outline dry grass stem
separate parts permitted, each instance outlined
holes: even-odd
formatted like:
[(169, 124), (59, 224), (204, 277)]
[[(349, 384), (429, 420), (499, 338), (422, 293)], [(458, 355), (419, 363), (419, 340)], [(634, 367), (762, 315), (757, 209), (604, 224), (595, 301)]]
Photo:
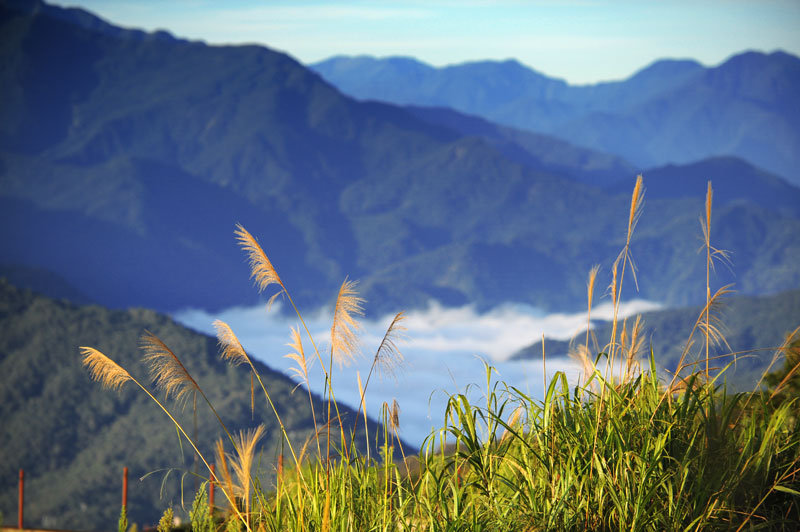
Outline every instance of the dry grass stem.
[(568, 351), (568, 357), (578, 362), (581, 366), (581, 373), (585, 384), (589, 380), (594, 373), (596, 369), (590, 355), (590, 352), (586, 346), (587, 345), (578, 345), (578, 346)]
[[(365, 389), (362, 383), (360, 372), (357, 371), (357, 382), (359, 389), (360, 402), (359, 407), (363, 415), (363, 419), (365, 428), (366, 450), (367, 462), (370, 459), (369, 430), (366, 408), (366, 402)], [(355, 428), (354, 426), (353, 434), (355, 435)], [(356, 417), (356, 424), (358, 420), (358, 417)]]
[(249, 358), (235, 334), (229, 325), (220, 320), (215, 320), (213, 323), (216, 333), (219, 345), (222, 350), (220, 355), (223, 360), (226, 360), (235, 365), (246, 364), (250, 364)]
[(284, 355), (284, 358), (288, 358), (296, 362), (297, 366), (290, 367), (289, 369), (292, 374), (297, 376), (301, 382), (305, 382), (309, 386), (308, 364), (304, 351), (300, 334), (296, 328), (291, 327), (291, 335), (292, 341), (286, 345), (293, 350), (291, 353)]
[(240, 224), (237, 224), (235, 234), (238, 242), (248, 255), (248, 259), (251, 270), (251, 275), (260, 293), (273, 284), (278, 284), (282, 290), (270, 298), (270, 304), (285, 288), (281, 280), (271, 262), (256, 239)]
[(264, 424), (257, 427), (246, 431), (240, 431), (235, 438), (236, 442), (236, 447), (237, 459), (232, 461), (231, 465), (238, 482), (237, 491), (246, 498), (249, 491), (253, 461), (255, 454), (256, 445), (263, 435), (265, 430)]
[(768, 399), (771, 400), (780, 393), (791, 379), (800, 372), (800, 326), (787, 335), (783, 343), (776, 353), (778, 356), (782, 354), (792, 367), (787, 373), (785, 377), (780, 381)]
[(627, 351), (622, 350), (625, 354), (625, 369), (624, 380), (629, 381), (636, 376), (637, 371), (641, 374), (641, 366), (639, 356), (644, 346), (644, 336), (643, 332), (644, 324), (641, 315), (637, 315), (634, 323), (631, 329), (630, 337), (628, 342)]
[(397, 370), (402, 364), (404, 357), (395, 343), (405, 339), (404, 333), (408, 329), (401, 323), (405, 318), (404, 312), (401, 311), (394, 317), (383, 338), (377, 350), (373, 363), (380, 373), (384, 376), (394, 376)]
[(596, 264), (590, 269), (587, 282), (587, 318), (586, 339), (585, 344), (588, 351), (589, 348), (589, 342), (591, 326), (591, 311), (593, 304), (593, 298), (596, 279), (600, 268), (600, 264)]
[[(621, 275), (624, 276), (625, 264), (626, 260), (630, 265), (631, 273), (633, 277), (636, 288), (638, 291), (638, 281), (636, 275), (636, 267), (630, 252), (630, 244), (633, 232), (642, 214), (644, 205), (644, 189), (641, 175), (638, 175), (632, 194), (626, 238), (626, 244), (616, 260), (617, 262), (622, 261), (623, 265)], [(620, 288), (622, 283), (620, 282)]]
[(338, 363), (340, 367), (348, 364), (355, 358), (358, 347), (358, 338), (357, 333), (361, 328), (354, 316), (363, 315), (363, 299), (358, 297), (355, 289), (357, 282), (346, 279), (341, 286), (337, 297), (331, 331), (331, 358)]
[[(508, 427), (515, 428), (519, 422), (525, 410), (521, 404), (513, 411), (507, 423)], [(502, 443), (512, 436), (512, 433), (507, 429), (505, 429), (500, 439), (500, 443)]]
[(156, 387), (163, 389), (167, 397), (172, 396), (178, 401), (186, 400), (194, 391), (199, 391), (199, 387), (175, 354), (157, 337), (149, 331), (145, 331), (140, 340), (140, 347), (144, 353), (144, 359), (149, 365), (152, 379)]
[(101, 352), (91, 347), (79, 347), (83, 356), (82, 361), (83, 365), (87, 367), (90, 373), (91, 379), (101, 383), (102, 387), (113, 390), (119, 390), (127, 381), (132, 380), (131, 375), (125, 370)]
[(221, 438), (215, 441), (215, 446), (216, 460), (220, 467), (222, 479), (229, 494), (234, 495), (234, 488), (232, 476), (228, 463), (227, 455), (224, 450), (224, 443)]
[(399, 405), (396, 399), (393, 399), (391, 407), (389, 413), (389, 421), (391, 430), (396, 434), (399, 430), (400, 427), (399, 416), (401, 412)]

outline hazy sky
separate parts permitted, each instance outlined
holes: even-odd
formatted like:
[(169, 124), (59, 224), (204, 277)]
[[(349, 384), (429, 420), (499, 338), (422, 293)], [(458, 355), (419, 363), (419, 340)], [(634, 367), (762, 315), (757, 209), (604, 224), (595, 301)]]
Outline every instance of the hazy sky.
[(658, 58), (694, 58), (707, 65), (716, 65), (732, 55), (748, 49), (770, 52), (778, 48), (800, 56), (800, 0), (700, 0), (624, 1), (592, 0), (410, 0), (402, 1), (242, 0), (68, 0), (55, 3), (83, 7), (118, 25), (149, 30), (165, 29), (180, 37), (205, 40), (209, 43), (260, 43), (286, 52), (305, 64), (339, 54), (399, 55), (412, 56), (436, 66), (473, 60), (514, 58), (547, 75), (564, 78), (573, 84), (624, 78)]

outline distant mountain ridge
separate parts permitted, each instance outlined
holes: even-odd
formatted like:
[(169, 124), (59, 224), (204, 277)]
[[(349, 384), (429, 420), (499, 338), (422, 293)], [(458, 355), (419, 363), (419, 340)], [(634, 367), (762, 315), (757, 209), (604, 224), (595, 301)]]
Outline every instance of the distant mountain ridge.
[(643, 168), (671, 163), (683, 164), (711, 156), (738, 156), (800, 185), (800, 100), (800, 58), (780, 51), (771, 53), (747, 52), (734, 56), (716, 67), (705, 67), (692, 60), (660, 60), (624, 80), (577, 87), (549, 77), (514, 61), (479, 61), (435, 69), (411, 58), (335, 57), (309, 66), (345, 93), (361, 99), (380, 100), (404, 105), (445, 106), (499, 123), (536, 132), (554, 135), (567, 141), (599, 151), (616, 154)]
[[(621, 180), (631, 186), (638, 168), (622, 159), (545, 136), (503, 127), (447, 110), (412, 108), (352, 100), (286, 55), (258, 46), (208, 46), (163, 35), (116, 29), (86, 13), (35, 2), (0, 3), (0, 55), (9, 59), (0, 79), (0, 193), (0, 265), (52, 271), (90, 300), (111, 307), (141, 306), (169, 312), (195, 306), (214, 310), (256, 302), (245, 260), (232, 235), (237, 221), (257, 236), (296, 301), (305, 309), (329, 303), (345, 276), (360, 279), (368, 311), (377, 314), (423, 307), (433, 298), (447, 305), (473, 303), (483, 310), (508, 301), (561, 310), (583, 307), (585, 274), (596, 261), (609, 268), (623, 243), (631, 192), (613, 188)], [(795, 210), (744, 199), (743, 203), (719, 204), (715, 212), (714, 244), (735, 252), (735, 281), (744, 293), (774, 292), (799, 286), (800, 226)], [(692, 276), (705, 272), (695, 250), (703, 198), (694, 194), (649, 201), (633, 245), (640, 271), (641, 296), (669, 304), (694, 303), (704, 296), (693, 290)], [(754, 169), (749, 174), (753, 188), (767, 184), (790, 200), (793, 188), (780, 188), (776, 177)], [(716, 190), (725, 198), (726, 181), (711, 171)], [(734, 274), (723, 270), (718, 282), (733, 280)]]

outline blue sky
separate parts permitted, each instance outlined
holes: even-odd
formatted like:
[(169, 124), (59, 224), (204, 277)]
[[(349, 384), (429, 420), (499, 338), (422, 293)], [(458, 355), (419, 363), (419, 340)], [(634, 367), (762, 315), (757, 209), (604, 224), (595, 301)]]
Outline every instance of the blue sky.
[(151, 0), (68, 0), (55, 3), (85, 8), (118, 25), (149, 30), (165, 29), (180, 37), (204, 40), (211, 44), (259, 43), (286, 52), (305, 64), (339, 54), (384, 56), (397, 55), (413, 56), (437, 67), (471, 60), (515, 58), (539, 71), (577, 84), (624, 78), (658, 58), (694, 58), (707, 65), (716, 65), (732, 55), (750, 49), (768, 52), (781, 49), (800, 56), (800, 0), (630, 1), (578, 0), (477, 0), (337, 1), (173, 0), (166, 2)]

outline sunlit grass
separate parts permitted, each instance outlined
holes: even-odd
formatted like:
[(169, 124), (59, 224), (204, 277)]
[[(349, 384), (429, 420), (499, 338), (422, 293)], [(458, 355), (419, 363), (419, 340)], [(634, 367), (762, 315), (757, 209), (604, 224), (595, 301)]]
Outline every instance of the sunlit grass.
[[(360, 452), (356, 443), (359, 416), (370, 408), (367, 396), (373, 370), (390, 374), (402, 360), (399, 345), (403, 314), (398, 314), (378, 347), (365, 382), (358, 376), (360, 402), (355, 419), (346, 425), (333, 395), (334, 365), (340, 372), (356, 351), (362, 301), (353, 282), (345, 279), (337, 298), (330, 351), (322, 354), (284, 284), (255, 238), (239, 225), (235, 234), (249, 258), (253, 276), (260, 291), (277, 285), (275, 297), (286, 296), (304, 327), (291, 331), (289, 357), (298, 365), (293, 370), (309, 390), (307, 356), (321, 364), (327, 397), (326, 410), (318, 413), (309, 394), (316, 431), (308, 441), (291, 442), (267, 388), (231, 328), (217, 321), (223, 360), (246, 365), (278, 420), (293, 463), (287, 468), (280, 459), (273, 482), (262, 484), (263, 471), (251, 471), (260, 429), (217, 441), (217, 474), (167, 409), (146, 388), (104, 354), (82, 347), (92, 376), (114, 390), (133, 380), (161, 407), (200, 456), (225, 503), (210, 514), (207, 501), (199, 491), (191, 512), (193, 530), (313, 531), (602, 530), (797, 530), (800, 524), (800, 435), (798, 398), (785, 393), (797, 372), (793, 370), (770, 391), (730, 394), (724, 387), (725, 370), (711, 373), (708, 344), (724, 342), (712, 310), (728, 288), (711, 293), (711, 263), (718, 252), (711, 243), (711, 190), (710, 183), (702, 227), (707, 265), (705, 284), (706, 305), (688, 335), (687, 348), (671, 378), (664, 379), (645, 343), (640, 319), (616, 323), (626, 270), (636, 280), (631, 238), (643, 207), (644, 187), (640, 176), (632, 194), (625, 244), (612, 269), (609, 289), (614, 309), (612, 335), (599, 353), (589, 333), (573, 354), (584, 370), (580, 382), (570, 383), (560, 371), (547, 383), (541, 401), (495, 379), (494, 369), (487, 364), (478, 404), (473, 389), (449, 396), (441, 429), (430, 434), (417, 454), (408, 455), (398, 435), (402, 416), (397, 402), (380, 407), (382, 430), (370, 435), (365, 426), (366, 452)], [(174, 396), (201, 390), (176, 355), (153, 335), (145, 337), (145, 355), (153, 365), (153, 379)], [(587, 285), (589, 317), (598, 269), (591, 269)], [(700, 350), (693, 354), (691, 337), (699, 330), (705, 338)]]

